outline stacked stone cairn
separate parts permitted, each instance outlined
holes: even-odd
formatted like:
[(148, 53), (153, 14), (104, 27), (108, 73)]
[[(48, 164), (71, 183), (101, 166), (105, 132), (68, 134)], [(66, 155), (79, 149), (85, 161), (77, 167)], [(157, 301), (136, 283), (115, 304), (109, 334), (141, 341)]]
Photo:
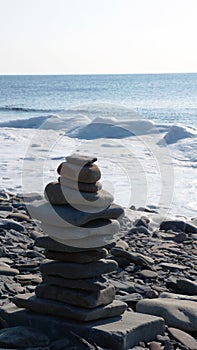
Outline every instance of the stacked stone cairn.
[(126, 309), (126, 304), (120, 301), (115, 300), (115, 287), (109, 283), (105, 275), (117, 269), (117, 263), (112, 260), (106, 259), (108, 252), (107, 248), (113, 243), (120, 227), (118, 219), (124, 215), (124, 210), (119, 206), (113, 203), (114, 197), (108, 192), (103, 190), (100, 182), (101, 174), (99, 167), (95, 164), (96, 158), (75, 154), (67, 157), (66, 161), (60, 164), (57, 170), (60, 176), (56, 182), (49, 183), (45, 189), (45, 199), (29, 205), (28, 209), (32, 217), (41, 221), (42, 228), (46, 235), (38, 238), (36, 244), (41, 247), (45, 248), (45, 255), (47, 259), (40, 267), (42, 282), (36, 287), (35, 294), (18, 295), (14, 299), (14, 303), (19, 307), (24, 307), (36, 313), (53, 315), (84, 322), (122, 315)]

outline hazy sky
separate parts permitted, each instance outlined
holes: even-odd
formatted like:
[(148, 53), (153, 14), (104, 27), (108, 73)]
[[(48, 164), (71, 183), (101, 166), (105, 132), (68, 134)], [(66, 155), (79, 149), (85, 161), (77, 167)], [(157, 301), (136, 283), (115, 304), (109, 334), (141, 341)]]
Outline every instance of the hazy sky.
[(197, 72), (197, 0), (0, 0), (0, 74), (77, 74), (100, 73), (130, 73), (173, 72)]

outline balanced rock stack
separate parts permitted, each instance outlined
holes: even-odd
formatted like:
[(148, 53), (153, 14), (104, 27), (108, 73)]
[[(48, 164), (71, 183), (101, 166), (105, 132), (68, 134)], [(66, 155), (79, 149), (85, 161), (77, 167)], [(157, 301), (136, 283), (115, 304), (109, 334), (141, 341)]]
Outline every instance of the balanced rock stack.
[(14, 298), (14, 302), (17, 306), (26, 308), (35, 312), (68, 318), (80, 321), (90, 321), (108, 317), (120, 316), (126, 309), (126, 304), (120, 301), (115, 300), (115, 290), (104, 275), (118, 269), (115, 261), (106, 259), (108, 252), (106, 247), (114, 241), (113, 236), (118, 233), (120, 226), (118, 220), (125, 213), (121, 206), (113, 204), (113, 196), (108, 192), (103, 190), (100, 181), (101, 173), (95, 162), (98, 159), (85, 156), (71, 155), (58, 168), (59, 177), (58, 181), (48, 184), (45, 189), (46, 200), (36, 202), (28, 206), (30, 214), (35, 218), (41, 221), (43, 230), (47, 235), (37, 239), (36, 245), (45, 248), (45, 255), (48, 260), (41, 265), (42, 283), (37, 286), (34, 294), (19, 295)]

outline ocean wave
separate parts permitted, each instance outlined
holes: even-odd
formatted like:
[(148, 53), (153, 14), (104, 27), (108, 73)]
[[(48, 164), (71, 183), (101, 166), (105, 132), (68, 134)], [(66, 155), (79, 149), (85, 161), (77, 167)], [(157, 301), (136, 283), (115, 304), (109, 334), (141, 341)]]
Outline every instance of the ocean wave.
[(0, 112), (24, 112), (41, 113), (57, 113), (65, 111), (64, 109), (43, 109), (29, 108), (25, 107), (9, 106), (0, 106)]
[(47, 114), (45, 113), (54, 114), (60, 114), (64, 116), (73, 116), (77, 114), (84, 114), (91, 118), (94, 118), (98, 116), (109, 117), (116, 116), (114, 117), (128, 118), (132, 117), (133, 118), (140, 118), (140, 112), (135, 111), (131, 108), (122, 105), (118, 105), (111, 103), (106, 103), (100, 102), (102, 103), (84, 103), (80, 105), (68, 107), (69, 108), (31, 108), (20, 106), (11, 106), (13, 105), (0, 106), (0, 112), (10, 112), (33, 113), (40, 113)]

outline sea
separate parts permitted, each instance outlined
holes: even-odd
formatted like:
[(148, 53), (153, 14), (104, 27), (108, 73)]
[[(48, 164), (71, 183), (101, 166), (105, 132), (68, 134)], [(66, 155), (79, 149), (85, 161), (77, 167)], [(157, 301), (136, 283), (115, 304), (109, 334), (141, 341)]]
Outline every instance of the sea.
[[(11, 119), (28, 118), (35, 116), (54, 114), (60, 114), (66, 116), (74, 116), (78, 113), (82, 113), (92, 118), (102, 114), (103, 117), (108, 116), (113, 116), (122, 119), (129, 116), (132, 111), (139, 113), (143, 117), (157, 122), (182, 123), (186, 125), (197, 126), (197, 73), (193, 74), (148, 74), (114, 75), (18, 75), (0, 76), (0, 121), (7, 121)], [(121, 107), (125, 107), (121, 109), (114, 107)], [(107, 109), (103, 107), (107, 104)]]
[(174, 215), (197, 216), (196, 212), (197, 204), (196, 200), (197, 178), (196, 166), (197, 158), (197, 72), (188, 74), (145, 74), (107, 75), (0, 75), (0, 175), (1, 179), (0, 188), (15, 192), (43, 192), (44, 187), (48, 181), (57, 179), (56, 169), (59, 163), (65, 159), (66, 155), (76, 152), (86, 154), (91, 154), (98, 157), (98, 163), (102, 171), (103, 186), (114, 194), (115, 201), (128, 209), (132, 204), (136, 207), (148, 207)]

